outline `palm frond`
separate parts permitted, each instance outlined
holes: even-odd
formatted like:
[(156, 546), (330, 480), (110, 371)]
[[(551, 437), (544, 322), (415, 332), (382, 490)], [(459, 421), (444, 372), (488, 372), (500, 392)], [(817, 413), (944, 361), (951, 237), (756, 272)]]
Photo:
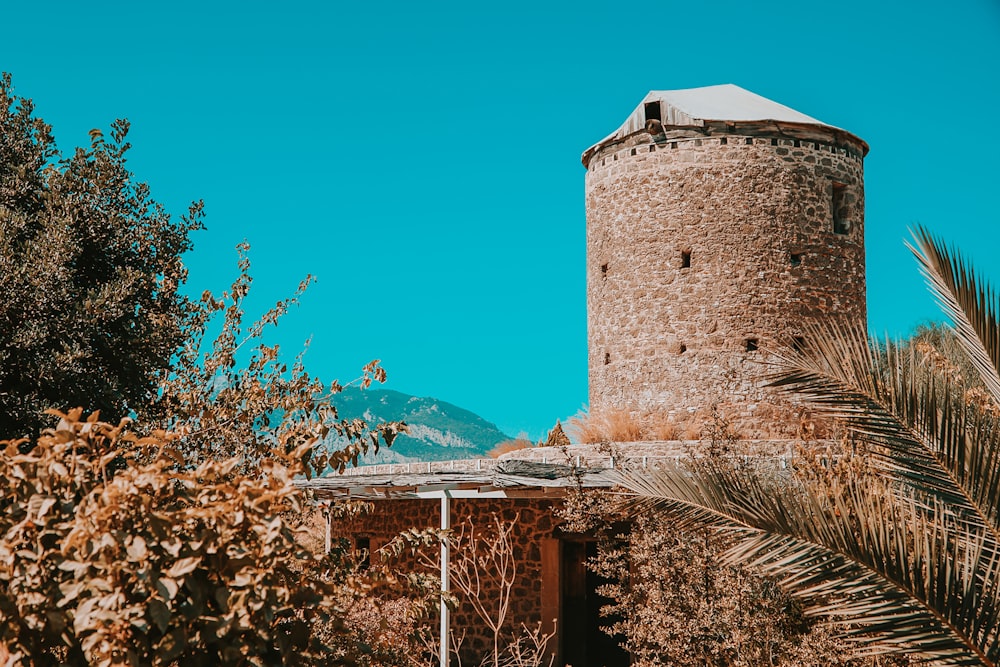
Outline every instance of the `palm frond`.
[(779, 480), (752, 470), (698, 465), (621, 473), (619, 482), (633, 493), (632, 511), (667, 511), (681, 528), (691, 524), (716, 527), (737, 537), (727, 558), (756, 566), (804, 604), (807, 610), (845, 624), (845, 636), (865, 651), (877, 653), (908, 653), (945, 665), (996, 665), (1000, 649), (997, 644), (997, 613), (1000, 608), (996, 584), (1000, 568), (996, 554), (943, 504), (935, 500), (930, 512), (924, 500), (901, 501), (897, 493), (872, 493), (871, 486), (851, 483), (819, 497), (792, 479)]
[(906, 243), (914, 254), (933, 294), (942, 308), (952, 321), (961, 343), (988, 390), (996, 402), (1000, 403), (1000, 322), (1000, 298), (989, 283), (979, 278), (959, 252), (948, 247), (922, 226), (913, 231), (914, 244)]
[(866, 451), (878, 462), (880, 471), (920, 493), (930, 495), (951, 506), (955, 512), (989, 532), (993, 550), (1000, 549), (1000, 424), (992, 413), (965, 400), (964, 391), (922, 367), (919, 355), (894, 343), (872, 344), (863, 329), (831, 323), (812, 326), (808, 331), (810, 346), (802, 352), (784, 351), (777, 371), (771, 376), (771, 385), (804, 398), (820, 412), (843, 421), (867, 447)]

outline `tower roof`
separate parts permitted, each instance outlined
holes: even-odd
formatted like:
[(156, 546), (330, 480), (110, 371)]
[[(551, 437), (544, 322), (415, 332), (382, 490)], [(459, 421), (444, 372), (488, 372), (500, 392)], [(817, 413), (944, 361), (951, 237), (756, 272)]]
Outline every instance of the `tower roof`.
[[(850, 134), (843, 130), (732, 84), (722, 84), (713, 86), (676, 90), (650, 91), (618, 129), (584, 152), (584, 163), (587, 164), (589, 156), (607, 144), (615, 143), (634, 133), (644, 130), (650, 109), (659, 112), (659, 119), (665, 126), (682, 127), (704, 127), (710, 123), (773, 123), (777, 125), (808, 126), (823, 128), (836, 134)], [(857, 141), (867, 150), (867, 144), (851, 135)]]

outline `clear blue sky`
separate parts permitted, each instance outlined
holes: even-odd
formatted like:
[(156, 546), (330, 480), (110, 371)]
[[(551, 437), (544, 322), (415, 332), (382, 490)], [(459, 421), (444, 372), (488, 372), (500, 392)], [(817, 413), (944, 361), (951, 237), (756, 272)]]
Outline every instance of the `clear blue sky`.
[(12, 72), (17, 92), (33, 99), (65, 151), (88, 141), (87, 131), (123, 116), (133, 121), (131, 167), (169, 209), (179, 214), (193, 198), (206, 200), (208, 230), (197, 234), (189, 261), (192, 290), (223, 289), (235, 274), (235, 243), (250, 241), (259, 309), (291, 292), (307, 272), (319, 280), (270, 338), (292, 354), (312, 335), (306, 366), (322, 378), (348, 380), (370, 359), (380, 357), (389, 372), (388, 388), (447, 400), (479, 413), (513, 435), (524, 429), (535, 437), (586, 402), (585, 249), (582, 150), (615, 129), (648, 91), (734, 83), (861, 136), (873, 147), (866, 161), (868, 284), (871, 328), (901, 335), (937, 313), (902, 242), (910, 225), (922, 222), (967, 250), (985, 272), (1000, 280), (997, 111), (1000, 107), (1000, 2), (714, 2), (709, 4), (593, 2), (258, 2), (84, 3), (61, 0), (44, 4), (8, 3), (1, 12), (0, 69)]

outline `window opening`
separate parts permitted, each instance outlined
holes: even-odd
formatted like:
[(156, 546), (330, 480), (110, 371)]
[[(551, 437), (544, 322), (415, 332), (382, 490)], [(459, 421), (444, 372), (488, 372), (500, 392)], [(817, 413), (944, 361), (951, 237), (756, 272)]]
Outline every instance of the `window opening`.
[(355, 537), (355, 547), (356, 555), (359, 559), (359, 568), (366, 571), (370, 565), (370, 538), (365, 536)]
[(832, 185), (832, 202), (831, 202), (833, 222), (833, 231), (837, 234), (847, 234), (849, 230), (849, 223), (847, 219), (846, 193), (847, 185), (834, 182)]
[(681, 268), (690, 268), (691, 264), (691, 250), (686, 250), (681, 252)]
[(604, 358), (604, 363), (605, 365), (609, 365), (611, 361), (611, 356), (609, 352), (606, 352)]
[(678, 348), (678, 354), (684, 354), (687, 350), (687, 348), (685, 344), (681, 343)]
[(605, 263), (600, 266), (601, 274), (602, 278), (605, 279), (607, 278), (609, 266), (608, 263)]
[(645, 120), (654, 120), (662, 122), (661, 111), (661, 106), (659, 101), (644, 104), (644, 108)]
[(757, 351), (759, 348), (759, 340), (756, 338), (748, 338), (744, 340), (745, 350), (748, 352)]
[(802, 253), (790, 253), (790, 263), (792, 267), (797, 267), (801, 265), (802, 261)]
[(793, 336), (792, 341), (792, 348), (797, 352), (801, 353), (805, 351), (806, 347), (806, 339), (801, 336)]

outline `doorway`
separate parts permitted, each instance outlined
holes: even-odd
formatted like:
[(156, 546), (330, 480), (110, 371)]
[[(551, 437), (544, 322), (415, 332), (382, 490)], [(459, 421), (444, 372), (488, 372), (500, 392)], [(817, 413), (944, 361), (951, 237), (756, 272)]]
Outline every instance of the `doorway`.
[(597, 542), (592, 540), (567, 540), (562, 542), (559, 639), (562, 664), (577, 667), (629, 667), (629, 654), (619, 646), (620, 636), (612, 637), (600, 629), (602, 625), (609, 625), (614, 619), (600, 617), (600, 607), (611, 602), (608, 598), (598, 595), (595, 589), (608, 581), (587, 568), (587, 560), (597, 556)]

